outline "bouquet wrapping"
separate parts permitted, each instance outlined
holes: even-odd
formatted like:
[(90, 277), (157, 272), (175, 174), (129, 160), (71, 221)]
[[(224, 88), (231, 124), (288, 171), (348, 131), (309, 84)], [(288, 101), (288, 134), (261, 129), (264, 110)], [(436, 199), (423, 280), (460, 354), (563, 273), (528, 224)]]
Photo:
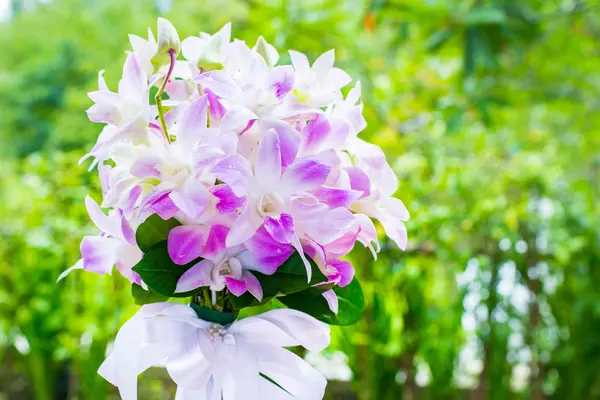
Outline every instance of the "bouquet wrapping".
[[(96, 144), (81, 161), (92, 159), (90, 169), (97, 168), (102, 188), (102, 199), (86, 198), (87, 211), (100, 232), (81, 241), (81, 260), (61, 275), (61, 279), (75, 268), (106, 275), (115, 269), (132, 284), (132, 295), (141, 308), (119, 331), (113, 348), (98, 372), (118, 388), (124, 400), (137, 399), (137, 375), (152, 365), (164, 365), (177, 386), (177, 399), (237, 400), (242, 399), (322, 399), (326, 384), (324, 377), (286, 347), (301, 345), (310, 350), (323, 350), (329, 343), (329, 325), (350, 325), (358, 320), (365, 301), (352, 264), (344, 258), (358, 241), (376, 254), (380, 248), (374, 220), (378, 220), (387, 236), (401, 248), (407, 246), (404, 222), (410, 215), (401, 201), (391, 196), (397, 191), (397, 179), (380, 148), (357, 137), (365, 127), (358, 82), (348, 90), (352, 78), (334, 65), (334, 50), (326, 52), (311, 64), (305, 54), (289, 50), (291, 65), (281, 64), (279, 51), (260, 36), (253, 47), (232, 38), (229, 23), (214, 35), (204, 33), (180, 41), (177, 31), (168, 21), (159, 17), (157, 39), (149, 28), (147, 40), (130, 34), (132, 50), (128, 52), (117, 91), (110, 91), (100, 71), (97, 90), (88, 94), (94, 105), (87, 111), (90, 121), (104, 125)], [(280, 308), (255, 316), (239, 318), (242, 309), (275, 301)]]

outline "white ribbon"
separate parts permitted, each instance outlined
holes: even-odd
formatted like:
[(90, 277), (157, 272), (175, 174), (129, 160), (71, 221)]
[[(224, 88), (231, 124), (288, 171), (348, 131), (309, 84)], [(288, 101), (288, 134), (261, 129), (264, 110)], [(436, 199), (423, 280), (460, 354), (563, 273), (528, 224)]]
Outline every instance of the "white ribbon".
[[(199, 319), (191, 307), (167, 302), (144, 305), (118, 332), (112, 352), (100, 367), (99, 374), (118, 388), (123, 400), (137, 400), (137, 376), (154, 364), (164, 363), (171, 377), (178, 386), (176, 400), (285, 400), (290, 399), (319, 400), (323, 398), (327, 381), (324, 377), (301, 358), (283, 348), (300, 345), (312, 351), (320, 351), (329, 345), (330, 331), (327, 325), (302, 312), (289, 309), (279, 309), (237, 321), (226, 327)], [(278, 385), (268, 381), (264, 376), (268, 377)]]

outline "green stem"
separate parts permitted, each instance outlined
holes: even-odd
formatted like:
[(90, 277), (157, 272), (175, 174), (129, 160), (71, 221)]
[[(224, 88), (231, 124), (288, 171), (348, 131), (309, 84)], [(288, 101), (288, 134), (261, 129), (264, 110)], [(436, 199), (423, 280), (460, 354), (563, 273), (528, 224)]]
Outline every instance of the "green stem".
[(174, 49), (170, 49), (169, 52), (170, 58), (170, 62), (169, 69), (160, 87), (155, 96), (155, 102), (157, 106), (159, 118), (162, 130), (169, 144), (171, 143), (171, 141), (167, 130), (166, 123), (164, 116), (164, 111), (162, 105), (162, 95), (167, 84), (172, 74), (175, 65), (176, 53)]

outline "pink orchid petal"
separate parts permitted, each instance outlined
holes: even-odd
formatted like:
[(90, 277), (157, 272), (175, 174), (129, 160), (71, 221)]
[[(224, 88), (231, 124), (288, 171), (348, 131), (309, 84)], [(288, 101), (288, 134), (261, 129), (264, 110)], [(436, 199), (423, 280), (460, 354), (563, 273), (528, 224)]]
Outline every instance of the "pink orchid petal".
[(291, 243), (294, 248), (295, 248), (302, 260), (306, 269), (307, 275), (307, 281), (310, 282), (312, 278), (312, 267), (310, 263), (306, 257), (305, 254), (303, 247), (298, 237), (294, 236), (292, 239)]
[(286, 169), (281, 179), (283, 185), (288, 191), (296, 193), (315, 189), (324, 184), (332, 168), (330, 165), (323, 164), (310, 158), (302, 158), (297, 160)]
[(217, 122), (222, 120), (226, 112), (226, 110), (220, 102), (218, 97), (213, 92), (208, 89), (203, 90), (207, 96), (209, 104), (209, 111), (210, 115), (211, 125)]
[(280, 243), (274, 240), (264, 227), (260, 227), (250, 239), (244, 242), (244, 244), (248, 251), (240, 253), (237, 257), (241, 262), (244, 268), (254, 270), (269, 275), (275, 273), (279, 266), (289, 258), (294, 251), (293, 247), (289, 244)]
[(109, 274), (116, 262), (116, 252), (121, 242), (117, 239), (98, 236), (85, 236), (82, 241), (80, 247), (83, 263), (83, 269), (92, 272), (100, 274)]
[(216, 207), (218, 211), (221, 215), (229, 214), (235, 212), (239, 208), (243, 206), (245, 199), (244, 197), (237, 197), (233, 192), (229, 186), (225, 184), (219, 184), (210, 189), (210, 191), (217, 199)]
[(161, 161), (159, 157), (155, 155), (146, 155), (136, 159), (131, 166), (130, 171), (133, 176), (140, 178), (160, 178), (161, 174), (159, 168)]
[[(378, 239), (377, 232), (372, 220), (367, 216), (363, 214), (355, 214), (355, 218), (360, 228), (357, 240), (370, 249), (375, 259), (377, 258), (377, 254), (380, 250), (380, 245)], [(375, 248), (373, 245), (374, 242)]]
[(201, 256), (201, 247), (204, 241), (204, 233), (202, 227), (195, 225), (184, 225), (173, 228), (169, 233), (167, 246), (169, 255), (173, 262), (179, 265), (184, 265)]
[(258, 118), (255, 113), (254, 113), (247, 108), (242, 106), (232, 106), (226, 113), (220, 123), (219, 128), (224, 132), (231, 131), (235, 131), (240, 135), (250, 128), (256, 119)]
[(278, 135), (274, 129), (269, 129), (264, 135), (259, 145), (258, 153), (255, 165), (255, 178), (258, 185), (272, 188), (278, 183), (281, 177), (281, 154)]
[(105, 91), (97, 91), (88, 93), (89, 98), (96, 103), (86, 111), (88, 117), (92, 122), (101, 123), (106, 123), (114, 125), (118, 125), (121, 119), (121, 113), (118, 105), (121, 101), (121, 97), (116, 93)]
[(228, 184), (237, 196), (246, 196), (248, 188), (247, 187), (252, 177), (252, 170), (247, 160), (240, 155), (236, 154), (227, 157), (216, 164), (212, 170), (212, 173), (221, 181)]
[(232, 226), (226, 240), (227, 247), (233, 247), (242, 243), (251, 238), (262, 224), (263, 220), (257, 212), (255, 203), (251, 204), (248, 203), (238, 218)]
[(115, 216), (115, 218), (105, 215), (102, 211), (100, 207), (90, 196), (86, 196), (85, 201), (86, 208), (91, 219), (94, 224), (103, 232), (115, 237), (122, 237), (121, 232), (120, 220)]
[(216, 163), (225, 157), (225, 154), (223, 150), (213, 145), (209, 144), (203, 144), (194, 148), (192, 152), (192, 161), (195, 173), (199, 175), (205, 167), (207, 167)]
[(132, 228), (127, 220), (123, 214), (121, 216), (121, 224), (120, 222), (122, 236), (128, 243), (132, 245), (136, 245), (136, 239), (135, 232)]
[(175, 292), (178, 293), (182, 293), (190, 291), (200, 287), (210, 285), (211, 281), (210, 277), (214, 264), (208, 260), (202, 260), (186, 271), (180, 278), (177, 284)]
[(303, 136), (303, 147), (304, 151), (313, 151), (317, 149), (319, 145), (326, 141), (331, 130), (331, 126), (326, 116), (322, 115), (318, 115), (315, 119), (311, 120), (304, 128), (302, 131)]
[(204, 73), (195, 78), (193, 80), (208, 89), (217, 96), (223, 98), (230, 100), (237, 99), (244, 95), (242, 91), (233, 80), (225, 71), (217, 70)]
[(210, 193), (204, 185), (189, 178), (178, 190), (174, 190), (169, 196), (175, 205), (184, 213), (194, 220), (200, 218), (208, 206), (210, 197)]
[(281, 99), (287, 95), (292, 89), (294, 85), (294, 71), (292, 66), (279, 66), (274, 68), (269, 74), (268, 81), (268, 85), (274, 93), (277, 99)]
[(334, 289), (330, 289), (322, 294), (322, 295), (325, 299), (326, 300), (329, 307), (332, 312), (337, 315), (339, 311), (339, 300), (337, 294), (332, 290)]
[(213, 225), (210, 229), (206, 243), (201, 247), (200, 252), (200, 256), (204, 258), (211, 259), (215, 259), (217, 255), (223, 252), (226, 248), (226, 239), (229, 232), (229, 228), (223, 225)]
[(361, 227), (357, 226), (355, 232), (348, 232), (338, 239), (332, 242), (327, 245), (327, 254), (336, 258), (343, 256), (349, 253), (352, 249), (360, 234), (360, 228)]
[(284, 243), (289, 244), (294, 233), (294, 222), (292, 216), (288, 214), (282, 214), (277, 217), (266, 217), (264, 224), (265, 229), (267, 230), (274, 240), (280, 243)]
[(355, 274), (354, 268), (350, 262), (343, 260), (330, 260), (327, 266), (327, 269), (331, 268), (335, 270), (335, 273), (331, 275), (328, 275), (329, 278), (335, 280), (337, 284), (341, 287), (347, 286), (353, 279)]
[(291, 164), (296, 158), (301, 142), (301, 137), (298, 131), (289, 124), (283, 121), (277, 120), (261, 120), (261, 128), (266, 132), (272, 129), (278, 134), (281, 157), (281, 164), (284, 168)]
[(333, 208), (340, 207), (349, 208), (351, 204), (357, 200), (362, 197), (362, 192), (354, 190), (347, 190), (331, 187), (324, 186), (319, 188), (315, 191), (313, 193), (317, 199), (322, 202)]
[(247, 285), (246, 281), (237, 279), (230, 276), (224, 276), (227, 286), (230, 292), (234, 295), (239, 297), (240, 296), (246, 292), (248, 288)]
[(207, 95), (200, 97), (192, 102), (182, 111), (177, 120), (177, 141), (183, 148), (190, 149), (200, 142), (202, 129), (207, 127), (208, 116), (207, 112), (208, 108), (208, 104)]
[(242, 278), (246, 283), (247, 289), (258, 301), (262, 301), (263, 297), (263, 292), (261, 284), (258, 280), (251, 272), (244, 270), (242, 274)]
[(351, 189), (356, 191), (360, 191), (363, 193), (361, 197), (368, 197), (371, 193), (371, 184), (370, 180), (368, 176), (362, 169), (355, 167), (349, 167), (345, 169), (350, 179)]
[(130, 52), (127, 56), (123, 70), (123, 74), (118, 86), (119, 94), (127, 96), (136, 99), (141, 99), (145, 94), (147, 90), (147, 77), (139, 63), (134, 53)]
[(180, 210), (173, 202), (169, 196), (171, 192), (162, 193), (151, 201), (148, 206), (150, 210), (159, 215), (162, 219), (167, 220), (174, 217)]
[(134, 186), (128, 193), (125, 205), (123, 212), (127, 217), (131, 217), (133, 213), (135, 206), (143, 191), (143, 186), (140, 184)]
[(344, 208), (338, 208), (332, 209), (321, 203), (314, 205), (304, 205), (298, 201), (294, 201), (293, 205), (294, 209), (293, 215), (297, 224), (301, 224), (300, 230), (321, 245), (326, 245), (338, 239), (343, 236), (350, 230), (355, 231), (356, 227), (356, 220), (353, 214), (348, 210)]

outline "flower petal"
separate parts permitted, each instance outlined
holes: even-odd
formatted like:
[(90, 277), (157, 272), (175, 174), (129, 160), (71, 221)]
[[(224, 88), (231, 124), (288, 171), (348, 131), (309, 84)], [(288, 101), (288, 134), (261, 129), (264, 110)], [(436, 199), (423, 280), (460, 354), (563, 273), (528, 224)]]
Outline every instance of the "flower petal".
[(134, 99), (142, 99), (145, 95), (147, 91), (147, 77), (136, 57), (134, 53), (129, 52), (126, 59), (123, 70), (123, 74), (118, 86), (119, 94), (127, 96)]
[(201, 256), (201, 247), (203, 244), (205, 236), (203, 228), (197, 225), (184, 225), (173, 228), (169, 233), (167, 246), (169, 255), (173, 262), (179, 265), (184, 265)]
[(355, 167), (347, 167), (346, 171), (349, 177), (352, 190), (360, 191), (364, 194), (360, 197), (368, 197), (371, 193), (371, 184), (370, 180), (368, 176), (362, 169)]
[(309, 122), (302, 130), (303, 138), (303, 150), (307, 152), (315, 151), (320, 145), (326, 141), (331, 130), (331, 126), (326, 116), (322, 115), (317, 115), (317, 117)]
[(104, 214), (100, 208), (100, 207), (90, 196), (86, 196), (85, 201), (86, 208), (90, 217), (92, 221), (101, 231), (110, 235), (114, 237), (122, 237), (121, 232), (120, 220), (117, 216), (111, 217)]
[(333, 208), (340, 207), (349, 208), (351, 204), (357, 200), (362, 197), (363, 192), (354, 190), (347, 190), (331, 187), (324, 186), (319, 188), (315, 191), (313, 193), (317, 199), (322, 202)]
[(227, 247), (233, 247), (242, 243), (251, 238), (263, 222), (261, 217), (258, 214), (256, 210), (255, 203), (247, 203), (246, 206), (236, 221), (231, 228), (226, 241)]
[(332, 168), (330, 165), (324, 164), (310, 158), (302, 158), (296, 160), (292, 165), (288, 167), (281, 178), (283, 187), (291, 193), (299, 193), (315, 189), (324, 184)]
[(274, 240), (280, 243), (284, 243), (289, 244), (294, 233), (294, 222), (292, 216), (288, 214), (282, 214), (277, 217), (266, 217), (264, 223), (264, 227)]
[(287, 95), (292, 89), (294, 84), (294, 71), (292, 67), (288, 65), (286, 66), (279, 66), (274, 68), (269, 74), (268, 80), (268, 84), (269, 88), (273, 91), (277, 99), (281, 99)]
[(183, 149), (191, 149), (200, 142), (202, 129), (207, 128), (208, 114), (208, 103), (207, 96), (205, 95), (195, 100), (186, 107), (177, 118), (177, 129), (176, 133), (177, 143), (179, 143)]
[(265, 228), (261, 226), (250, 239), (244, 242), (245, 246), (248, 251), (240, 253), (237, 257), (240, 261), (244, 268), (257, 271), (267, 275), (271, 275), (275, 273), (278, 267), (290, 257), (294, 250), (290, 244), (286, 244), (275, 241)]
[(116, 252), (121, 243), (118, 239), (96, 236), (87, 236), (83, 238), (80, 246), (80, 250), (82, 255), (83, 267), (86, 271), (94, 272), (100, 274), (107, 274), (111, 272), (116, 262)]
[(242, 271), (242, 278), (246, 283), (247, 289), (258, 301), (262, 301), (263, 297), (263, 292), (262, 287), (260, 283), (256, 277), (250, 272), (246, 270)]
[(281, 153), (278, 135), (274, 129), (270, 129), (265, 133), (260, 142), (255, 167), (255, 179), (257, 184), (265, 188), (273, 188), (279, 181), (281, 177)]
[(218, 96), (232, 101), (238, 99), (244, 95), (242, 91), (233, 80), (225, 71), (217, 70), (204, 73), (195, 78), (194, 81), (207, 88), (216, 95)]
[(326, 300), (329, 307), (332, 312), (337, 315), (339, 310), (339, 303), (337, 294), (332, 290), (334, 289), (331, 289), (321, 294), (325, 299)]
[(235, 154), (227, 157), (216, 164), (212, 170), (212, 173), (220, 180), (228, 184), (234, 193), (238, 196), (243, 196), (247, 194), (248, 189), (248, 185), (253, 175), (251, 168), (247, 160), (239, 154)]
[(178, 208), (192, 219), (196, 220), (203, 214), (209, 204), (210, 194), (208, 190), (203, 184), (192, 179), (187, 179), (185, 183), (177, 190), (172, 191), (169, 197)]
[(160, 216), (162, 219), (167, 220), (175, 216), (179, 212), (179, 208), (175, 205), (169, 196), (171, 192), (164, 192), (158, 196), (153, 199), (148, 204), (149, 209)]
[(216, 224), (211, 226), (206, 243), (201, 247), (200, 252), (200, 256), (204, 258), (211, 259), (215, 259), (217, 255), (225, 251), (226, 247), (226, 239), (229, 232), (229, 228), (223, 225)]
[(341, 287), (347, 286), (354, 278), (355, 272), (354, 268), (350, 262), (343, 260), (331, 260), (328, 264), (327, 269), (331, 268), (337, 271), (330, 277)]
[(245, 199), (244, 197), (237, 197), (233, 192), (229, 186), (225, 184), (221, 184), (213, 187), (209, 190), (217, 199), (216, 207), (221, 215), (229, 214), (235, 212), (239, 208), (243, 206)]
[(135, 177), (144, 179), (147, 178), (160, 178), (161, 174), (159, 168), (161, 161), (159, 157), (155, 155), (145, 155), (135, 159), (130, 168), (130, 173)]
[(177, 284), (175, 292), (178, 293), (184, 293), (195, 289), (199, 287), (211, 285), (211, 273), (215, 263), (209, 260), (202, 260), (184, 273), (180, 278)]
[(281, 155), (281, 164), (284, 168), (291, 164), (296, 158), (301, 142), (301, 137), (298, 131), (289, 124), (283, 121), (277, 120), (261, 120), (261, 129), (266, 132), (273, 128), (278, 136)]
[(239, 280), (230, 276), (224, 276), (227, 286), (230, 292), (234, 295), (239, 297), (247, 291), (247, 285), (245, 281), (243, 280)]
[(206, 88), (204, 91), (207, 97), (209, 104), (209, 109), (211, 125), (215, 122), (221, 121), (226, 113), (226, 110), (220, 102), (218, 97), (213, 92)]
[(335, 52), (333, 48), (323, 54), (316, 59), (311, 68), (319, 81), (324, 81), (327, 77), (330, 71), (333, 67), (335, 60)]

